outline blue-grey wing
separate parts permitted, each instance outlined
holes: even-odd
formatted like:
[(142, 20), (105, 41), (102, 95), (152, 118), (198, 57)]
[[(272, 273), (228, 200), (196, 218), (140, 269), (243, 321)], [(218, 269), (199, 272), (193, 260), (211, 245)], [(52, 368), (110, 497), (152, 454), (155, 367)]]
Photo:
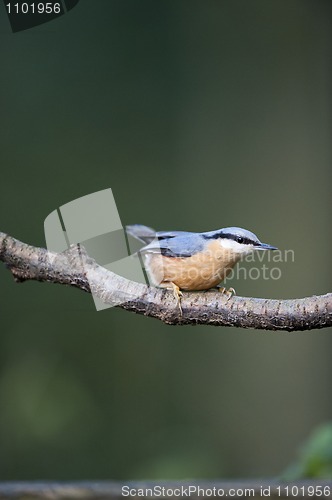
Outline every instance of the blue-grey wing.
[(147, 244), (153, 241), (157, 237), (161, 240), (163, 239), (172, 238), (182, 234), (187, 234), (186, 232), (180, 231), (165, 231), (157, 232), (152, 228), (138, 224), (133, 225), (127, 225), (125, 229), (127, 233), (138, 240), (143, 242)]
[(177, 237), (179, 236), (191, 234), (195, 234), (196, 233), (192, 233), (183, 231), (159, 231), (161, 232), (157, 232), (156, 235), (157, 236), (159, 240)]
[[(189, 257), (203, 250), (205, 243), (204, 238), (198, 233), (177, 232), (177, 234), (171, 233), (172, 237), (164, 237), (158, 240), (156, 239), (146, 246), (140, 249), (140, 253), (160, 253), (164, 256), (171, 257)], [(157, 233), (158, 237), (159, 233)]]

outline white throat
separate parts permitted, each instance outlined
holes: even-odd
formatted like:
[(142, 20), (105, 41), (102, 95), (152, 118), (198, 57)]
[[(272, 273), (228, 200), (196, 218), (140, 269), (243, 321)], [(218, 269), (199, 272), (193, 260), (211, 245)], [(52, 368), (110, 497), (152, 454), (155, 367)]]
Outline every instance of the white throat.
[(224, 250), (229, 252), (235, 256), (241, 257), (250, 254), (253, 250), (254, 252), (254, 245), (242, 244), (239, 243), (232, 239), (226, 238), (222, 239), (221, 237), (220, 241), (220, 245)]

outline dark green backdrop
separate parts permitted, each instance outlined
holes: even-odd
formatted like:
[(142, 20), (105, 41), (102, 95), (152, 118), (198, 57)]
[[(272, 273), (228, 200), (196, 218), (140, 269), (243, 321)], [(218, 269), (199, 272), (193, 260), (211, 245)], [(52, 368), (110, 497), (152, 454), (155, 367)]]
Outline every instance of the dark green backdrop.
[[(295, 261), (281, 264), (281, 280), (239, 280), (232, 283), (239, 295), (287, 298), (326, 293), (330, 284), (331, 230), (331, 1), (223, 0), (83, 0), (63, 17), (33, 29), (12, 35), (4, 6), (0, 4), (1, 102), (1, 127), (0, 230), (31, 244), (44, 245), (43, 220), (55, 208), (82, 195), (112, 187), (123, 224), (142, 223), (161, 229), (209, 230), (236, 224), (256, 232), (262, 240), (295, 252)], [(96, 313), (90, 296), (72, 288), (35, 283), (15, 284), (5, 267), (0, 265), (0, 479), (167, 478), (275, 475), (295, 458), (298, 447), (316, 426), (331, 419), (331, 330), (286, 334), (205, 327), (168, 327), (156, 321), (117, 309)]]

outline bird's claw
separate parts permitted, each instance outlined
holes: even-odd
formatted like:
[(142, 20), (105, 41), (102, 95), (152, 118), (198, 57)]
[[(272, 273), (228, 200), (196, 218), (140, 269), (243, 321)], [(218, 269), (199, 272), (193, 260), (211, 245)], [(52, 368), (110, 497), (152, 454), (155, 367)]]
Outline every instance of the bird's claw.
[(227, 301), (232, 297), (236, 295), (236, 292), (234, 288), (232, 287), (228, 289), (227, 289), (224, 287), (218, 287), (218, 291), (223, 294), (227, 296)]
[(173, 294), (177, 302), (177, 304), (179, 308), (180, 315), (182, 318), (183, 311), (182, 313), (181, 300), (183, 294), (179, 287), (173, 283), (172, 284)]
[(173, 291), (173, 295), (176, 300), (178, 308), (179, 308), (180, 315), (182, 318), (182, 310), (181, 303), (181, 299), (183, 295), (182, 291), (180, 289), (175, 283), (167, 281), (163, 281), (165, 282), (161, 282), (159, 286), (163, 288), (166, 288)]

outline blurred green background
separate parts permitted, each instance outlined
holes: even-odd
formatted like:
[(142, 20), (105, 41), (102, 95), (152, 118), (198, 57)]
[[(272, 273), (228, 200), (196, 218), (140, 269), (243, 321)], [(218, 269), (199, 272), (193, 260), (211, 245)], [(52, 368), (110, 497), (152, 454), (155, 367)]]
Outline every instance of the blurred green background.
[[(295, 262), (282, 263), (280, 280), (240, 280), (232, 282), (239, 295), (286, 298), (326, 293), (330, 288), (331, 224), (331, 40), (332, 6), (331, 1), (197, 0), (81, 0), (73, 10), (53, 22), (12, 35), (4, 6), (0, 4), (1, 102), (1, 135), (0, 230), (28, 243), (44, 246), (43, 220), (57, 207), (83, 195), (112, 187), (123, 224), (142, 223), (160, 229), (209, 230), (234, 225), (253, 230), (262, 240), (295, 252)], [(207, 327), (170, 327), (152, 319), (113, 309), (96, 313), (91, 296), (72, 288), (29, 282), (18, 286), (2, 264), (0, 268), (0, 479), (187, 478), (272, 476), (281, 472), (295, 459), (298, 447), (317, 426), (332, 419), (331, 382), (332, 330), (293, 334)]]

